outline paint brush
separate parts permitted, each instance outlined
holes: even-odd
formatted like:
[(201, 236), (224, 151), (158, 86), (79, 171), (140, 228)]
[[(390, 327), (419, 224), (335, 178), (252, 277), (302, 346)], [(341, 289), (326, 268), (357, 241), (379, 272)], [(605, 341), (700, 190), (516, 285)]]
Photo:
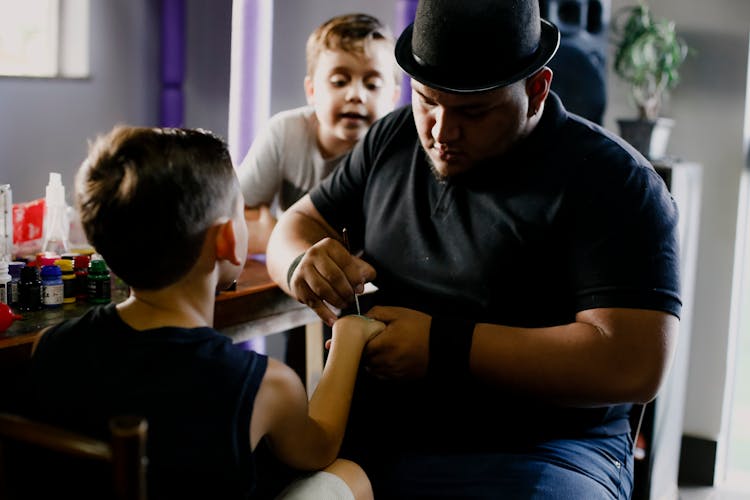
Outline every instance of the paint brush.
[[(343, 228), (342, 233), (344, 245), (347, 251), (351, 252), (349, 244), (347, 228)], [(359, 306), (358, 296), (355, 291), (354, 296), (354, 298), (357, 311), (357, 314), (361, 316), (360, 305)]]

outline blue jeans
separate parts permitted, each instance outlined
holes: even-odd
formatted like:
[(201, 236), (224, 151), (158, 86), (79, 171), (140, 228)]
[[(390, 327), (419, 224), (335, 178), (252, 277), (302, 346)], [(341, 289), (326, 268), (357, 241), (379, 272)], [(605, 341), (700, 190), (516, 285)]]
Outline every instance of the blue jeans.
[(633, 486), (633, 474), (632, 441), (629, 433), (617, 436), (577, 439), (561, 439), (549, 441), (514, 453), (488, 453), (437, 455), (407, 454), (393, 457), (377, 471), (369, 471), (376, 498), (389, 499), (488, 499), (537, 500), (546, 499), (575, 500), (630, 499)]

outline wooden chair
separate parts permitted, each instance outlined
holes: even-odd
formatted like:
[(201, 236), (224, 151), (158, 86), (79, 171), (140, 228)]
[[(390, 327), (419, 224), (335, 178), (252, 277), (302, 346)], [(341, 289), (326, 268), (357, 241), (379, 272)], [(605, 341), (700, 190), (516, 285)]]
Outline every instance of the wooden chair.
[(0, 498), (10, 500), (25, 498), (38, 498), (40, 490), (54, 493), (53, 498), (114, 498), (120, 500), (142, 500), (146, 498), (145, 449), (147, 430), (147, 421), (139, 417), (116, 417), (110, 420), (111, 443), (102, 441), (57, 427), (7, 413), (0, 413)]

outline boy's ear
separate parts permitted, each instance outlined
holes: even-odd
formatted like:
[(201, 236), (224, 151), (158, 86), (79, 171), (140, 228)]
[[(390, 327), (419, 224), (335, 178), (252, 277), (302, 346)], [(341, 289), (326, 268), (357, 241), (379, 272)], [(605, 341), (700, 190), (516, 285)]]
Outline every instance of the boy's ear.
[(308, 105), (313, 105), (314, 101), (313, 99), (314, 95), (314, 86), (312, 78), (308, 74), (304, 80), (304, 88), (307, 101)]
[(236, 242), (236, 237), (233, 220), (229, 219), (218, 224), (218, 229), (216, 233), (216, 240), (215, 247), (217, 260), (226, 260), (236, 265), (241, 265), (242, 262), (237, 254)]

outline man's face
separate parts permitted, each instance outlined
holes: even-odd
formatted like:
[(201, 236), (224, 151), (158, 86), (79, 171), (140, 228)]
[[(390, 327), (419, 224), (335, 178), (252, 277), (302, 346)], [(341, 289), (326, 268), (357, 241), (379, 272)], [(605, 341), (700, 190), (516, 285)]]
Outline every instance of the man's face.
[(306, 79), (306, 88), (308, 103), (314, 107), (319, 125), (318, 136), (319, 144), (326, 149), (349, 149), (362, 137), (373, 122), (393, 109), (398, 95), (398, 88), (395, 77), (392, 50), (387, 43), (380, 41), (372, 41), (363, 54), (355, 54), (339, 50), (326, 50), (321, 52), (317, 61), (314, 74)]
[(436, 175), (445, 178), (467, 171), (480, 161), (501, 155), (527, 133), (529, 128), (528, 109), (528, 99), (523, 81), (498, 89), (482, 93), (460, 95), (439, 91), (412, 80), (412, 106), (415, 121), (421, 143), (431, 162)]

